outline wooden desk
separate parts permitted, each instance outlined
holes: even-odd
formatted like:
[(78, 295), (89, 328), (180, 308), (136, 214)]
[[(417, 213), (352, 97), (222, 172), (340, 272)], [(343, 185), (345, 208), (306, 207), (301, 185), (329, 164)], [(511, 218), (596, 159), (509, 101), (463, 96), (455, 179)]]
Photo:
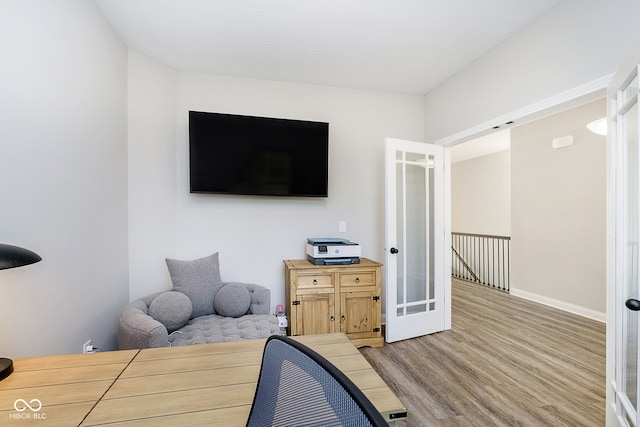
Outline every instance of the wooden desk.
[[(19, 426), (35, 425), (46, 426), (69, 426), (80, 425), (86, 416), (103, 396), (138, 353), (138, 349), (125, 351), (98, 353), (86, 355), (82, 354), (21, 359), (14, 360), (15, 372), (0, 382), (0, 425)], [(27, 408), (27, 402), (34, 410)]]
[[(178, 347), (14, 360), (15, 372), (0, 384), (0, 424), (24, 425), (27, 420), (14, 417), (18, 412), (13, 406), (17, 399), (42, 401), (42, 409), (36, 414), (27, 408), (22, 414), (31, 415), (34, 425), (38, 414), (46, 416), (47, 425), (70, 425), (93, 426), (106, 424), (120, 426), (171, 426), (180, 425), (199, 426), (244, 426), (248, 417), (257, 382), (265, 340), (248, 340), (223, 343)], [(402, 404), (343, 333), (294, 337), (299, 341), (323, 355), (347, 375), (364, 393), (389, 422), (406, 418), (406, 410)]]

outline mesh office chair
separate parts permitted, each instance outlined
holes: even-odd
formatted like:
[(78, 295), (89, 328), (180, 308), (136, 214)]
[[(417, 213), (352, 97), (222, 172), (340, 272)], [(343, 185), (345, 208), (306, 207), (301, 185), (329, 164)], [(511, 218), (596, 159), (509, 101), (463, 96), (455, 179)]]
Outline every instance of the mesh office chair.
[(292, 339), (276, 335), (269, 338), (265, 346), (258, 383), (247, 425), (253, 427), (300, 426), (387, 426), (386, 421), (358, 388), (340, 371), (324, 358), (312, 350)]

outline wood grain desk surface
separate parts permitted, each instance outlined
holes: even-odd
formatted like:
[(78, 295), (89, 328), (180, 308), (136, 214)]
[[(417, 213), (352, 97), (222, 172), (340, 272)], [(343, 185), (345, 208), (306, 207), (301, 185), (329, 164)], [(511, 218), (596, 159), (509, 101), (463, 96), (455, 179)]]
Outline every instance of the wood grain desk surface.
[[(0, 425), (95, 426), (107, 424), (111, 426), (244, 426), (248, 417), (258, 378), (265, 339), (189, 346), (20, 359), (14, 360), (15, 373), (0, 383)], [(364, 393), (389, 422), (406, 418), (406, 410), (399, 400), (344, 334), (296, 336), (295, 339), (324, 356), (348, 376)]]

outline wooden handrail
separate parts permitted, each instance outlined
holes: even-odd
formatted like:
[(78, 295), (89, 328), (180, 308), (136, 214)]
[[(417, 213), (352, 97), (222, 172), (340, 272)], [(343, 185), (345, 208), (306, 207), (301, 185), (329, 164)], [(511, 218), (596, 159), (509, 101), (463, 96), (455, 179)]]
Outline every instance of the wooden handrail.
[(511, 240), (511, 237), (509, 236), (490, 235), (484, 234), (464, 233), (465, 232), (451, 232), (452, 235), (467, 236), (474, 237), (489, 238), (503, 240)]

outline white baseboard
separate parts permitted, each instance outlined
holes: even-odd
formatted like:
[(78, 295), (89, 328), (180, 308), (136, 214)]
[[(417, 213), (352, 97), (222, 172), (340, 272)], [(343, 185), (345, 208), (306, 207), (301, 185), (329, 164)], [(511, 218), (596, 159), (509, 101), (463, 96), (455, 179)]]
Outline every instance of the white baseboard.
[(569, 303), (544, 296), (526, 291), (511, 288), (509, 292), (511, 295), (539, 303), (565, 311), (584, 317), (604, 323), (606, 323), (606, 313), (599, 312), (594, 310)]

